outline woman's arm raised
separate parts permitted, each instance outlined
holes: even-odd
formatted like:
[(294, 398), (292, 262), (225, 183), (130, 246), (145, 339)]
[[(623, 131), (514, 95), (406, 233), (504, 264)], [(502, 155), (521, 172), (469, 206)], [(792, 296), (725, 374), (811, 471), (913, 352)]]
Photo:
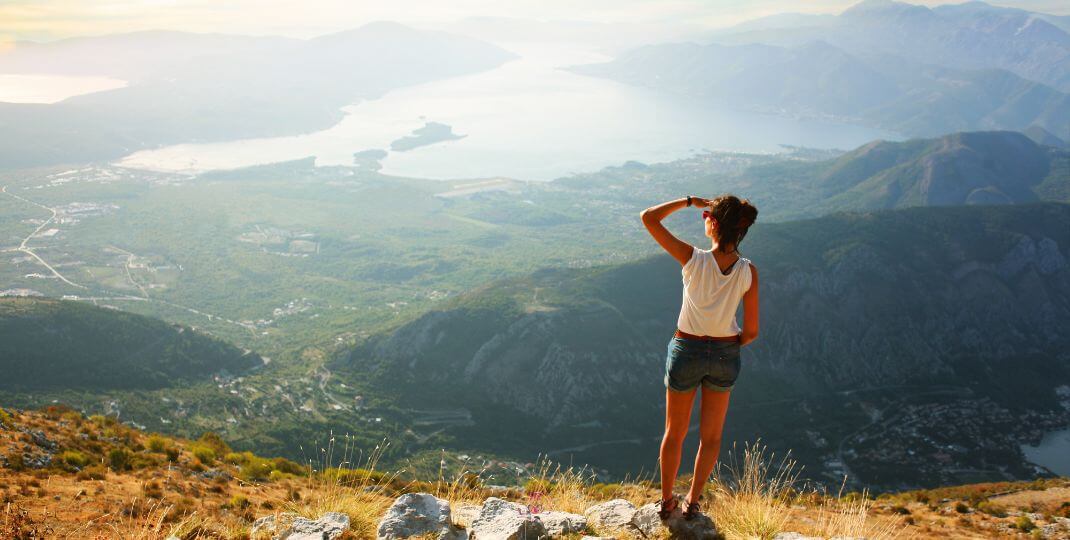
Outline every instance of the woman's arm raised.
[[(678, 200), (669, 201), (642, 211), (640, 215), (642, 222), (647, 230), (663, 249), (676, 259), (683, 267), (692, 256), (693, 247), (677, 238), (665, 228), (661, 222), (666, 217), (679, 209), (687, 207), (687, 198), (677, 199)], [(691, 197), (692, 206), (704, 207), (708, 206), (708, 200), (696, 197)]]

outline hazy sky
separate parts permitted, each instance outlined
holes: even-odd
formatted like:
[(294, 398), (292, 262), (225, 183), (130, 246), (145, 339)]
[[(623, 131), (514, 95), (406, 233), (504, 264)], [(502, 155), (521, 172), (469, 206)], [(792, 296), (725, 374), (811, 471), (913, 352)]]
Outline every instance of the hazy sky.
[[(409, 24), (430, 25), (471, 16), (507, 16), (542, 19), (567, 19), (611, 22), (688, 23), (712, 27), (724, 26), (761, 16), (784, 12), (839, 13), (856, 0), (479, 0), (73, 0), (0, 0), (0, 39), (19, 39), (48, 40), (79, 35), (92, 35), (150, 29), (170, 29), (192, 31), (255, 34), (276, 34), (305, 37), (351, 28), (373, 20), (393, 20)], [(1070, 14), (1070, 0), (1003, 0), (990, 3), (1062, 15)], [(922, 0), (911, 3), (935, 5), (949, 2)]]

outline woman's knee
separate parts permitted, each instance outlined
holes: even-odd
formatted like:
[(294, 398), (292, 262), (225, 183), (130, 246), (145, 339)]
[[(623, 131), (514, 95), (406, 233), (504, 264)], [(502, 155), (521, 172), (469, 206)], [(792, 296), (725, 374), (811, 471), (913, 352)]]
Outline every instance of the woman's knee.
[(682, 446), (683, 443), (686, 437), (687, 431), (685, 428), (678, 428), (671, 426), (666, 429), (664, 436), (664, 441), (669, 444), (676, 446)]
[(700, 441), (703, 446), (707, 448), (719, 448), (721, 444), (722, 437), (720, 432), (716, 433), (707, 433), (701, 434)]

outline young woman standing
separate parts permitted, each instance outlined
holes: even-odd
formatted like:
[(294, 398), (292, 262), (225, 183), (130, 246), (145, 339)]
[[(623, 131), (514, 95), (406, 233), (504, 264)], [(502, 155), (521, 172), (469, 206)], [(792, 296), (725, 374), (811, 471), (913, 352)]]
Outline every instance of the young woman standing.
[[(690, 417), (696, 392), (701, 385), (700, 443), (694, 466), (694, 476), (685, 500), (684, 518), (691, 519), (700, 512), (699, 500), (718, 458), (722, 432), (731, 390), (740, 372), (740, 348), (756, 339), (759, 327), (758, 310), (758, 271), (751, 261), (741, 257), (737, 249), (757, 215), (757, 209), (746, 200), (732, 195), (723, 195), (711, 200), (690, 196), (651, 207), (641, 213), (642, 222), (651, 235), (682, 267), (683, 295), (675, 335), (669, 343), (665, 369), (666, 403), (665, 431), (660, 451), (662, 497), (659, 515), (666, 520), (678, 504), (672, 490), (680, 465), (683, 442), (689, 427)], [(702, 250), (678, 239), (663, 226), (662, 220), (674, 212), (687, 207), (702, 208), (706, 236), (711, 239), (711, 250)], [(744, 314), (742, 330), (737, 323), (736, 312), (742, 301)]]

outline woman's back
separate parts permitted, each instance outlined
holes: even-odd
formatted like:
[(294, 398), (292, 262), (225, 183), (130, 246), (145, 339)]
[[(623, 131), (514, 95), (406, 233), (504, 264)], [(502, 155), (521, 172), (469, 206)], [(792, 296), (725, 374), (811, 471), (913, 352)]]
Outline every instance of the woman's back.
[(722, 272), (711, 250), (703, 250), (694, 247), (692, 256), (681, 270), (683, 286), (681, 308), (676, 327), (686, 333), (702, 336), (734, 336), (740, 334), (740, 329), (736, 319), (737, 310), (744, 293), (750, 288), (752, 280), (751, 264), (749, 260), (741, 257), (729, 268)]

